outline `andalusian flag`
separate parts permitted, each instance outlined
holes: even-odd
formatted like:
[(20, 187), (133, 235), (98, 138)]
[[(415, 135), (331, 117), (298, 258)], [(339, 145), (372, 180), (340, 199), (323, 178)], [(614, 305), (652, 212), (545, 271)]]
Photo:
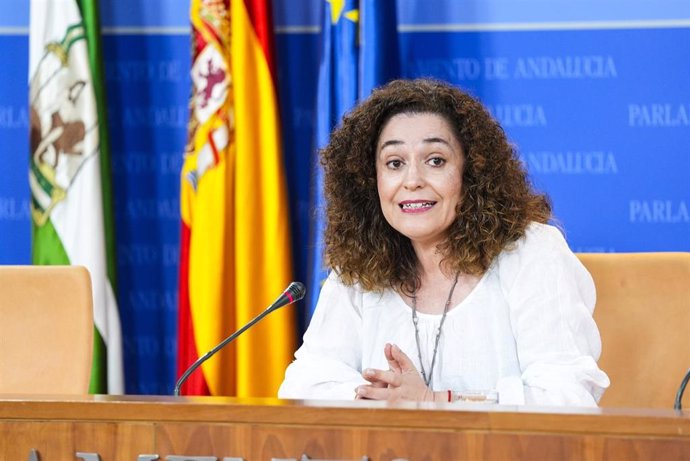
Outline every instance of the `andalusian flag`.
[(54, 265), (83, 265), (89, 269), (94, 298), (95, 346), (90, 392), (95, 393), (123, 393), (123, 381), (121, 335), (117, 303), (114, 295), (115, 265), (113, 250), (109, 157), (104, 102), (103, 81), (96, 2), (84, 0), (32, 0), (30, 12), (30, 167), (29, 178), (32, 195), (33, 251), (33, 264)]
[[(191, 0), (193, 40), (192, 90), (188, 146), (181, 176), (182, 239), (181, 243), (178, 370), (180, 374), (199, 357), (265, 309), (287, 286), (291, 279), (291, 259), (287, 189), (284, 175), (273, 54), (270, 0)], [(294, 351), (294, 312), (288, 307), (270, 315), (193, 373), (181, 391), (187, 394), (254, 396), (275, 396)]]

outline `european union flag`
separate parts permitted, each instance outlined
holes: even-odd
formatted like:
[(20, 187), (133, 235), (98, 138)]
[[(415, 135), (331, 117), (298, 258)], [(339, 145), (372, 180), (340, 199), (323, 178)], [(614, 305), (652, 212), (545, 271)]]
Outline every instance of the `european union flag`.
[(315, 138), (315, 147), (312, 158), (313, 176), (311, 199), (313, 213), (310, 231), (310, 254), (308, 264), (307, 320), (312, 316), (321, 287), (327, 276), (327, 270), (324, 263), (323, 236), (325, 225), (325, 201), (323, 193), (323, 171), (319, 163), (318, 151), (328, 144), (331, 131), (341, 119), (356, 103), (358, 99), (367, 97), (373, 88), (399, 75), (399, 58), (397, 34), (396, 0), (325, 0), (323, 11), (321, 36), (322, 40), (321, 61), (319, 70)]
[(401, 76), (397, 28), (397, 17), (396, 0), (361, 0), (360, 6), (361, 13), (360, 18), (360, 50), (359, 63), (360, 67), (359, 94), (360, 99), (366, 99), (374, 88)]

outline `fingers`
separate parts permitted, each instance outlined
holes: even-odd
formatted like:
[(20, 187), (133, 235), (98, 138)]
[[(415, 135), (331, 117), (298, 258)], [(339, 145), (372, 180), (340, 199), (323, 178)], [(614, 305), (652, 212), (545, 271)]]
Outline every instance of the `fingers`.
[(389, 368), (393, 371), (400, 373), (402, 372), (401, 366), (398, 362), (393, 356), (392, 349), (394, 345), (387, 343), (384, 348), (384, 354), (388, 362)]
[(385, 388), (388, 387), (388, 384), (382, 381), (378, 381), (373, 378), (371, 378), (369, 386)]
[(363, 385), (356, 388), (356, 399), (381, 400), (394, 400), (395, 389), (388, 388), (384, 388), (376, 387), (368, 385)]
[[(367, 380), (370, 384), (362, 387), (373, 393), (372, 389), (399, 388), (405, 379), (415, 385), (422, 383), (421, 378), (416, 368), (410, 358), (396, 345), (388, 343), (384, 346), (384, 354), (389, 366), (389, 370), (385, 370), (369, 368), (363, 371), (362, 377)], [(373, 397), (365, 396), (358, 394), (358, 398), (390, 399), (390, 396), (375, 392)]]
[[(399, 367), (401, 373), (412, 371), (417, 371), (415, 366), (411, 359), (396, 345), (390, 345), (390, 354), (391, 358)], [(387, 360), (389, 355), (386, 355)], [(389, 364), (391, 361), (389, 359)]]
[(400, 373), (390, 370), (384, 370), (368, 368), (364, 370), (362, 374), (363, 378), (370, 382), (375, 387), (385, 387), (389, 386), (398, 387), (401, 383), (401, 377)]
[[(407, 372), (417, 372), (417, 369), (412, 361), (397, 345), (388, 343), (384, 347), (384, 354), (389, 366), (389, 370), (395, 374), (401, 374)], [(398, 384), (390, 381), (394, 378), (388, 373), (381, 370), (373, 370), (388, 374), (388, 378), (382, 380), (379, 373), (373, 373), (367, 376), (364, 372), (363, 375), (364, 378), (373, 383), (376, 381), (383, 381), (389, 384), (397, 386)]]

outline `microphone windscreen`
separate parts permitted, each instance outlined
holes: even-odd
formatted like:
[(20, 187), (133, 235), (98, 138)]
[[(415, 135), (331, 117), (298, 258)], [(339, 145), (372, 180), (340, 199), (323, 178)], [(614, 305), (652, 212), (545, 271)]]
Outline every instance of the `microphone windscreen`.
[(286, 291), (288, 291), (292, 298), (293, 302), (299, 301), (305, 296), (306, 292), (306, 288), (304, 284), (300, 282), (292, 282), (288, 287)]

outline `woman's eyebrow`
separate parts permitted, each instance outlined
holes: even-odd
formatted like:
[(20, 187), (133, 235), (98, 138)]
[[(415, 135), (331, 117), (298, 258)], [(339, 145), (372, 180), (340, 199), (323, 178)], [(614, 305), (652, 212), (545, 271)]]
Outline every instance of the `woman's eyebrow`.
[(404, 144), (404, 142), (400, 140), (392, 139), (394, 140), (389, 140), (384, 142), (380, 147), (379, 150), (383, 150), (385, 148), (389, 146), (400, 145)]
[(442, 138), (438, 137), (433, 137), (429, 138), (426, 138), (422, 141), (425, 143), (441, 143), (450, 146), (450, 143), (446, 140)]
[[(442, 138), (438, 137), (432, 137), (423, 139), (423, 143), (441, 143), (450, 146), (450, 143), (446, 140)], [(392, 146), (404, 144), (404, 142), (396, 139), (392, 139), (384, 142), (380, 147), (379, 150), (382, 150), (388, 146)]]

